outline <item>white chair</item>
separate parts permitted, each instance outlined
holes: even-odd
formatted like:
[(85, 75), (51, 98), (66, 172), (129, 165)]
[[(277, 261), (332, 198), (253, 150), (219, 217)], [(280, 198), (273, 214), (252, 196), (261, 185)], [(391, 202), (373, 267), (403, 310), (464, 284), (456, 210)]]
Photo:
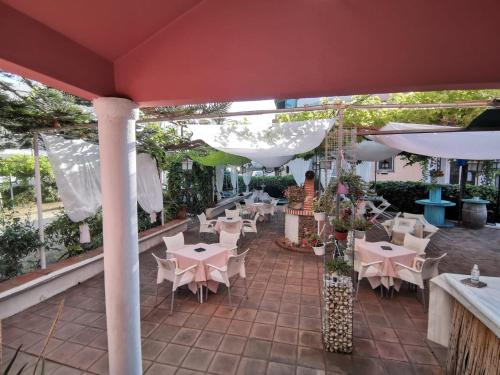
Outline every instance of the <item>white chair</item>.
[(266, 218), (266, 215), (274, 216), (274, 212), (275, 206), (269, 203), (264, 203), (261, 208), (260, 212), (263, 217)]
[(196, 216), (199, 218), (200, 226), (199, 231), (200, 235), (203, 233), (216, 234), (215, 225), (217, 222), (217, 220), (207, 220), (205, 213), (202, 213)]
[(156, 261), (158, 266), (157, 281), (157, 285), (156, 298), (158, 293), (158, 285), (162, 283), (164, 279), (172, 282), (171, 304), (170, 313), (171, 315), (173, 312), (175, 291), (176, 291), (178, 287), (188, 284), (194, 281), (195, 277), (196, 269), (197, 265), (191, 266), (185, 269), (179, 269), (175, 258), (167, 259), (162, 259), (158, 257), (154, 254), (152, 254)]
[(255, 214), (253, 219), (244, 219), (243, 221), (243, 225), (242, 230), (243, 234), (248, 233), (255, 233), (257, 236), (258, 231), (257, 230), (257, 220), (259, 219), (260, 215), (257, 211)]
[[(376, 207), (373, 203), (372, 201), (367, 201), (365, 206), (366, 208), (372, 216), (370, 219), (374, 224), (379, 217), (385, 217), (384, 213), (388, 206), (385, 206), (381, 208)], [(381, 207), (382, 205), (378, 206)]]
[(169, 259), (176, 257), (169, 252), (173, 251), (181, 248), (185, 246), (185, 243), (183, 231), (176, 234), (177, 235), (167, 237), (163, 237), (163, 240), (166, 246), (166, 258)]
[(236, 209), (240, 212), (240, 216), (244, 217), (250, 214), (250, 212), (251, 211), (247, 210), (246, 204), (244, 208), (239, 202), (236, 202), (235, 205), (236, 205)]
[(411, 233), (415, 230), (416, 220), (417, 219), (407, 219), (399, 217), (394, 218), (394, 223), (392, 227), (392, 232), (405, 233)]
[[(362, 262), (359, 252), (355, 248), (354, 261), (354, 271), (357, 272), (357, 285), (356, 289), (355, 300), (359, 299), (358, 298), (358, 294), (360, 283), (360, 281), (364, 278), (381, 276), (382, 267), (383, 261), (378, 261), (367, 263)], [(382, 291), (383, 286), (381, 284), (381, 295)]]
[[(228, 289), (229, 305), (232, 305), (231, 299), (230, 286), (230, 280), (233, 276), (237, 275), (244, 280), (245, 292), (245, 298), (247, 295), (248, 290), (246, 280), (245, 259), (249, 250), (248, 248), (246, 251), (239, 255), (229, 257), (227, 265), (223, 267), (218, 267), (213, 265), (207, 264), (209, 277), (212, 280), (225, 284)], [(208, 288), (207, 290), (207, 301), (208, 299)]]
[(240, 211), (236, 209), (233, 210), (225, 209), (225, 216), (228, 217), (234, 218), (236, 217), (240, 217)]
[(412, 250), (416, 252), (418, 257), (425, 257), (425, 250), (430, 241), (430, 239), (425, 239), (416, 237), (409, 233), (405, 233), (404, 241), (403, 246), (408, 249)]
[(428, 234), (423, 238), (429, 238), (433, 235), (439, 231), (439, 228), (435, 226), (428, 222), (424, 216), (425, 215), (419, 214), (403, 213), (403, 217), (409, 219), (415, 219), (423, 225), (423, 230)]
[(422, 259), (420, 266), (413, 267), (409, 267), (403, 264), (396, 262), (394, 264), (394, 269), (397, 274), (399, 279), (418, 286), (422, 292), (422, 297), (424, 306), (424, 310), (426, 310), (425, 283), (428, 280), (434, 277), (439, 275), (438, 267), (440, 262), (447, 254), (446, 253), (436, 258), (430, 258)]
[(238, 248), (237, 243), (240, 237), (240, 233), (232, 233), (224, 231), (221, 231), (219, 238), (219, 243), (221, 246), (226, 248), (230, 250), (231, 255), (236, 256)]

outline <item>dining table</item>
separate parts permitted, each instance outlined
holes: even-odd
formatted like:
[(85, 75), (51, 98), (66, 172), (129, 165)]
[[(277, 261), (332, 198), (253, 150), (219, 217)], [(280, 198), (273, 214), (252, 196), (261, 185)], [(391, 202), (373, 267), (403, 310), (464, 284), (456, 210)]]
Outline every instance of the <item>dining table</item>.
[(195, 294), (200, 289), (200, 303), (203, 303), (203, 294), (201, 290), (204, 285), (215, 294), (218, 288), (218, 282), (210, 279), (207, 267), (208, 264), (218, 267), (222, 267), (226, 266), (230, 253), (229, 249), (216, 243), (209, 244), (205, 243), (198, 243), (194, 244), (190, 244), (169, 252), (176, 260), (179, 268), (184, 269), (193, 265), (197, 265), (194, 281), (188, 284), (189, 289)]
[(394, 287), (394, 288), (399, 291), (400, 281), (395, 270), (395, 263), (400, 263), (409, 267), (413, 267), (414, 260), (417, 254), (415, 251), (406, 248), (386, 241), (375, 242), (359, 241), (357, 244), (357, 255), (359, 256), (362, 263), (368, 263), (382, 261), (380, 276), (374, 277), (369, 277), (368, 279), (372, 288), (376, 288), (382, 284), (386, 288)]

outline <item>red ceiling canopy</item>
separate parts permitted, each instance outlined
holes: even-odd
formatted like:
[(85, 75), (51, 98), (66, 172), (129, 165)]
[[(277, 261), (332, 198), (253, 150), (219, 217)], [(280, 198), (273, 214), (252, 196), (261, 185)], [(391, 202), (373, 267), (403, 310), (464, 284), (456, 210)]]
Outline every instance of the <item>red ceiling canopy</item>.
[(0, 68), (23, 75), (87, 98), (99, 96), (127, 96), (143, 105), (150, 105), (272, 98), (285, 98), (457, 88), (500, 88), (500, 51), (498, 39), (498, 21), (500, 2), (496, 0), (379, 0), (255, 0), (251, 1), (219, 0), (0, 0)]

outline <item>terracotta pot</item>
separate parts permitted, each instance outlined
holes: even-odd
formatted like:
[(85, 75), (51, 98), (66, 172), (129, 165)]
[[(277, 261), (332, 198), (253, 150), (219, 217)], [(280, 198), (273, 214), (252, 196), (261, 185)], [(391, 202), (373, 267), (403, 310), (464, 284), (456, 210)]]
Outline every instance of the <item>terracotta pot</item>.
[(179, 207), (178, 211), (177, 212), (177, 219), (179, 219), (183, 220), (187, 218), (187, 207)]
[(335, 231), (335, 236), (336, 240), (341, 241), (346, 241), (348, 236), (348, 232), (339, 232)]

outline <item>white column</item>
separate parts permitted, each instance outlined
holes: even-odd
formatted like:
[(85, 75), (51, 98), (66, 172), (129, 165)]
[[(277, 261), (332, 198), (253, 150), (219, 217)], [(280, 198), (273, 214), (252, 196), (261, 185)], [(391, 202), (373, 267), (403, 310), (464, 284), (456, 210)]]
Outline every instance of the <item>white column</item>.
[(127, 99), (117, 98), (98, 98), (93, 102), (98, 118), (99, 148), (100, 152), (103, 223), (105, 295), (107, 324), (109, 368), (111, 374), (133, 375), (142, 374), (140, 323), (139, 259), (138, 255), (136, 157), (135, 122), (138, 116), (137, 104)]
[[(37, 211), (38, 231), (40, 240), (43, 244), (44, 240), (44, 231), (43, 212), (42, 199), (41, 184), (40, 163), (38, 133), (35, 133), (33, 137), (34, 158), (35, 180), (35, 190)], [(42, 245), (39, 250), (39, 256), (41, 268), (44, 269), (46, 268), (46, 260), (45, 249), (43, 245)]]

